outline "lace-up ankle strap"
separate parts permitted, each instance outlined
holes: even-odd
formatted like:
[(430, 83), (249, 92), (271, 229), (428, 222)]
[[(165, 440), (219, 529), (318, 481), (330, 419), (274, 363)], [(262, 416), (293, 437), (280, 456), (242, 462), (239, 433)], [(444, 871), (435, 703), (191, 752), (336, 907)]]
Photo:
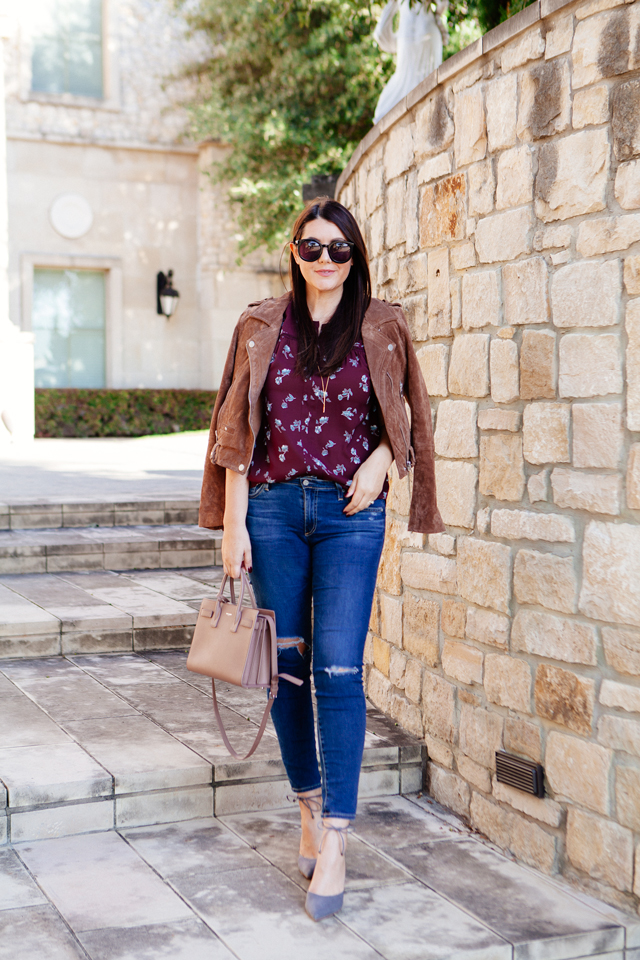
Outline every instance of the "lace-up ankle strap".
[(323, 843), (327, 832), (334, 832), (338, 834), (341, 842), (341, 855), (344, 856), (346, 848), (346, 837), (351, 831), (350, 825), (340, 827), (323, 822), (322, 825), (323, 835), (319, 847), (319, 855), (321, 852)]
[(315, 819), (315, 813), (319, 813), (322, 808), (322, 799), (321, 795), (303, 796), (296, 794), (293, 795), (287, 795), (287, 800), (293, 803), (297, 802), (301, 804), (309, 810), (312, 820)]

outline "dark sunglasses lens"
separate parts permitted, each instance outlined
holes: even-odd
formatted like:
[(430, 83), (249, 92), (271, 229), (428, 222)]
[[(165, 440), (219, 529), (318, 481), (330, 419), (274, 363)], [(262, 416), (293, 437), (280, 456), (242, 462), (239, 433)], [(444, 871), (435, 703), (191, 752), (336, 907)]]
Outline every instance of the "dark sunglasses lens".
[(318, 260), (321, 256), (322, 248), (318, 242), (314, 240), (301, 240), (298, 245), (298, 251), (301, 258), (306, 261), (311, 262)]
[(349, 244), (344, 242), (336, 241), (329, 245), (328, 251), (331, 259), (336, 263), (347, 263), (351, 258), (351, 248)]

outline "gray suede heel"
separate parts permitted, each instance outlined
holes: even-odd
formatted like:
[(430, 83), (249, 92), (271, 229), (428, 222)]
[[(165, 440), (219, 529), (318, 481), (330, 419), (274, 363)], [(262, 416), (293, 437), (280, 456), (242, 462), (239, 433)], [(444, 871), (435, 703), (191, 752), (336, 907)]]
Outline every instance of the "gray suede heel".
[(344, 892), (330, 896), (324, 896), (308, 892), (306, 899), (305, 908), (307, 913), (313, 920), (317, 922), (338, 912), (343, 907)]
[(300, 872), (305, 878), (310, 880), (313, 875), (317, 861), (317, 858), (309, 858), (299, 855), (298, 860), (298, 867)]

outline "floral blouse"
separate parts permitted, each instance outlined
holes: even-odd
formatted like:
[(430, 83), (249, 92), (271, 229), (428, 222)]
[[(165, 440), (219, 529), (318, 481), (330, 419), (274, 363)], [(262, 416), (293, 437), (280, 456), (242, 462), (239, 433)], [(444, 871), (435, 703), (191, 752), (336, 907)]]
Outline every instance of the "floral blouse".
[[(381, 435), (379, 407), (372, 387), (363, 343), (358, 339), (341, 366), (327, 379), (317, 374), (305, 379), (295, 373), (297, 353), (297, 327), (291, 302), (286, 309), (280, 335), (272, 357), (263, 392), (264, 414), (248, 476), (250, 483), (279, 482), (302, 476), (312, 476), (335, 481), (348, 488), (358, 467), (379, 444)], [(387, 482), (379, 498), (386, 498), (388, 487)]]

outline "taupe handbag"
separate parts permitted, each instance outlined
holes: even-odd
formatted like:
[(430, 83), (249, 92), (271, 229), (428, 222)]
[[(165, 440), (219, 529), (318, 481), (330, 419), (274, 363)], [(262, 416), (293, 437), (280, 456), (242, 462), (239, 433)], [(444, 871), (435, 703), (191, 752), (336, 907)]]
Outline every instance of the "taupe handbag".
[[(286, 679), (301, 687), (303, 681), (287, 674), (278, 674), (275, 614), (272, 610), (258, 609), (250, 582), (242, 568), (239, 602), (235, 600), (234, 580), (230, 579), (230, 600), (223, 595), (228, 576), (224, 576), (216, 600), (204, 598), (201, 604), (186, 666), (190, 671), (212, 677), (213, 706), (218, 725), (225, 745), (233, 757), (239, 760), (247, 759), (254, 753), (262, 738), (273, 703), (277, 695), (279, 678)], [(216, 697), (215, 679), (246, 688), (270, 687), (268, 700), (256, 738), (249, 752), (242, 758), (231, 746), (222, 721)], [(242, 606), (246, 590), (253, 606)]]

